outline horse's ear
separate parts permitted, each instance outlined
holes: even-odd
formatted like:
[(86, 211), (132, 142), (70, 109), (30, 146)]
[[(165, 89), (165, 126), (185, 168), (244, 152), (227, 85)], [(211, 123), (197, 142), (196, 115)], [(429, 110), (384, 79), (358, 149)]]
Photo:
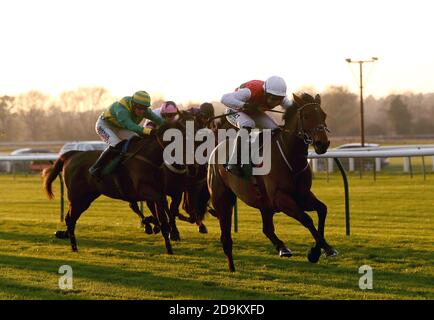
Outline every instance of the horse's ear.
[(302, 106), (303, 104), (303, 102), (301, 98), (294, 93), (293, 92), (293, 96), (294, 100), (298, 106)]
[(321, 104), (321, 98), (319, 94), (316, 94), (315, 98), (315, 102), (319, 104)]

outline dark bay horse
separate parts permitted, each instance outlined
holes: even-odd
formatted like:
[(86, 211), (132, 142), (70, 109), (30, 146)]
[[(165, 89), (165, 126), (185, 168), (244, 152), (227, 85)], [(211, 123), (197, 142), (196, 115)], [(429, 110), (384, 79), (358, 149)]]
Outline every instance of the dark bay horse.
[[(161, 169), (162, 171), (163, 182), (166, 187), (166, 195), (171, 198), (169, 210), (174, 220), (177, 216), (181, 220), (197, 224), (199, 228), (199, 233), (208, 233), (207, 228), (203, 222), (209, 200), (209, 195), (206, 183), (207, 165), (202, 165), (196, 164), (187, 166), (171, 165), (164, 163)], [(191, 116), (193, 120), (193, 124), (196, 131), (208, 127), (209, 123), (202, 118), (200, 114), (193, 109), (189, 109), (182, 112)], [(149, 223), (156, 220), (148, 217), (142, 220), (145, 225), (145, 232), (151, 235), (152, 229)], [(147, 201), (147, 205), (154, 218), (156, 215), (155, 204), (151, 201)], [(137, 205), (130, 204), (130, 207), (140, 216), (141, 213)], [(188, 215), (188, 217), (180, 213), (179, 207), (182, 201), (182, 208)], [(174, 240), (180, 240), (179, 233)]]
[[(227, 172), (222, 164), (218, 164), (217, 158), (211, 159), (208, 169), (208, 186), (212, 202), (220, 223), (222, 246), (228, 261), (229, 271), (235, 271), (232, 252), (231, 224), (233, 207), (237, 197), (250, 206), (260, 210), (263, 224), (263, 233), (268, 237), (282, 257), (289, 257), (293, 254), (277, 236), (274, 231), (273, 216), (276, 212), (282, 212), (298, 221), (310, 231), (317, 244), (308, 252), (308, 260), (314, 263), (318, 261), (323, 248), (327, 256), (334, 256), (338, 254), (324, 239), (324, 230), (327, 211), (327, 206), (311, 192), (312, 176), (307, 157), (309, 144), (313, 144), (314, 149), (319, 155), (326, 152), (330, 143), (327, 134), (328, 130), (325, 123), (326, 115), (320, 106), (321, 100), (319, 94), (314, 97), (306, 93), (300, 96), (294, 95), (295, 105), (284, 113), (284, 126), (272, 135), (271, 142), (271, 169), (268, 174), (244, 179)], [(319, 218), (318, 229), (315, 228), (312, 218), (304, 211), (316, 211)], [(221, 143), (214, 151), (213, 157), (217, 157), (219, 150), (226, 147), (225, 143)]]
[[(209, 195), (206, 183), (206, 165), (196, 165), (192, 171), (190, 167), (179, 168), (179, 166), (166, 164), (161, 168), (162, 172), (163, 182), (166, 186), (165, 191), (166, 195), (170, 197), (169, 211), (174, 220), (177, 217), (183, 221), (197, 224), (200, 233), (208, 233), (207, 228), (203, 222), (207, 207)], [(149, 221), (154, 223), (155, 219), (145, 218), (145, 229), (145, 233), (152, 234), (151, 227), (148, 223)], [(155, 204), (151, 201), (147, 201), (147, 205), (153, 217), (156, 217)], [(188, 217), (183, 215), (178, 208), (182, 201), (182, 208), (188, 215)], [(180, 240), (179, 234), (172, 240)], [(138, 215), (139, 212), (133, 209)], [(154, 226), (154, 232), (156, 231)]]
[(69, 200), (69, 209), (65, 219), (67, 230), (63, 232), (58, 232), (60, 236), (69, 237), (73, 251), (77, 251), (77, 246), (75, 234), (75, 226), (80, 216), (90, 205), (96, 199), (102, 194), (112, 198), (127, 201), (130, 205), (135, 204), (139, 201), (152, 201), (156, 207), (156, 217), (164, 239), (167, 253), (173, 254), (169, 234), (176, 226), (171, 218), (166, 199), (161, 168), (163, 163), (163, 151), (168, 142), (163, 141), (162, 137), (166, 129), (177, 129), (181, 131), (185, 140), (186, 121), (192, 118), (182, 112), (179, 121), (162, 125), (157, 131), (155, 135), (132, 139), (123, 161), (112, 175), (103, 176), (101, 180), (94, 179), (88, 172), (89, 167), (95, 162), (100, 153), (99, 151), (70, 151), (61, 156), (52, 167), (43, 171), (44, 183), (44, 188), (49, 198), (53, 199), (52, 183), (62, 170)]

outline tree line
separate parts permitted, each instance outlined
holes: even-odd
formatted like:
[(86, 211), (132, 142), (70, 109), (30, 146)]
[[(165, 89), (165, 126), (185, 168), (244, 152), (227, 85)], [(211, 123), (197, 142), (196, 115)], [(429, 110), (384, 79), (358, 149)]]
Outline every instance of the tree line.
[[(402, 94), (391, 94), (385, 97), (377, 98), (370, 96), (366, 97), (364, 101), (365, 129), (365, 135), (377, 136), (379, 135), (386, 136), (425, 136), (434, 135), (434, 126), (431, 120), (434, 116), (434, 93), (418, 94), (409, 92)], [(334, 86), (327, 89), (322, 95), (322, 103), (325, 110), (328, 114), (327, 124), (336, 136), (352, 136), (360, 134), (360, 96), (350, 92), (346, 88)]]
[[(0, 96), (0, 141), (38, 141), (61, 140), (93, 140), (98, 139), (94, 127), (97, 118), (103, 110), (117, 99), (108, 90), (98, 87), (86, 87), (71, 91), (65, 91), (56, 99), (37, 91), (32, 91), (15, 96)], [(392, 94), (386, 97), (376, 98), (372, 96), (366, 97), (364, 101), (365, 111), (365, 135), (403, 135), (407, 136), (434, 135), (434, 93), (421, 94), (405, 93), (400, 95)], [(323, 110), (328, 114), (327, 121), (328, 126), (332, 131), (334, 136), (357, 136), (360, 132), (360, 97), (342, 86), (331, 86), (321, 93)], [(212, 102), (216, 109), (217, 114), (222, 112), (225, 107), (218, 102)], [(163, 100), (160, 96), (153, 103), (153, 107), (159, 106)], [(182, 106), (185, 108), (198, 105), (189, 104)]]

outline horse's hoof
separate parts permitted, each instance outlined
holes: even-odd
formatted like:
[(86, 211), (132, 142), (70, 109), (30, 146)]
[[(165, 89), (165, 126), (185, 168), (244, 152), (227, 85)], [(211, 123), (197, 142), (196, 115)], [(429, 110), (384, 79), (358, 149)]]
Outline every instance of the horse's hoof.
[(316, 247), (312, 247), (309, 252), (307, 256), (309, 261), (309, 262), (313, 263), (317, 263), (321, 254), (321, 249)]
[(156, 226), (154, 226), (153, 230), (154, 234), (158, 234), (160, 231), (160, 227)]
[(69, 233), (66, 231), (56, 231), (55, 233), (55, 237), (59, 239), (68, 239), (69, 237)]
[(204, 225), (200, 225), (199, 228), (199, 232), (203, 234), (207, 234), (208, 232), (207, 227)]
[(288, 258), (292, 256), (293, 255), (290, 249), (285, 247), (279, 250), (279, 256), (282, 257), (288, 257)]
[(166, 251), (167, 254), (172, 255), (173, 255), (173, 251), (172, 248), (167, 248)]
[(177, 215), (177, 216), (179, 220), (184, 221), (188, 221), (189, 223), (189, 218), (180, 213)]
[(72, 247), (72, 252), (78, 252), (78, 248), (76, 247)]
[(144, 232), (149, 235), (153, 234), (153, 232), (152, 227), (148, 224), (144, 226)]
[(330, 248), (330, 249), (325, 251), (325, 257), (327, 258), (331, 258), (336, 257), (339, 253), (336, 249)]

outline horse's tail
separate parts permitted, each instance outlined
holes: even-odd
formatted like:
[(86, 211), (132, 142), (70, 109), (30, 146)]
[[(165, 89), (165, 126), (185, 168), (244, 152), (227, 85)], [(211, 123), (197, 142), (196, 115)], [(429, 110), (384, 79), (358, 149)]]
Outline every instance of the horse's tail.
[(189, 213), (194, 211), (196, 216), (197, 221), (203, 221), (206, 213), (208, 204), (210, 197), (207, 187), (206, 182), (203, 184), (199, 184), (193, 189), (189, 190), (187, 189), (184, 193), (184, 197), (182, 206), (183, 210)]
[(48, 168), (45, 168), (42, 172), (43, 181), (44, 189), (47, 195), (50, 200), (54, 198), (54, 195), (52, 191), (52, 183), (57, 177), (62, 170), (63, 170), (64, 161), (61, 156), (54, 164), (54, 165)]
[(59, 157), (56, 161), (53, 166), (47, 168), (42, 171), (42, 174), (44, 189), (47, 195), (50, 200), (54, 198), (54, 195), (52, 191), (52, 183), (57, 177), (63, 169), (64, 163), (73, 155), (81, 151), (77, 151), (73, 150), (66, 153)]

